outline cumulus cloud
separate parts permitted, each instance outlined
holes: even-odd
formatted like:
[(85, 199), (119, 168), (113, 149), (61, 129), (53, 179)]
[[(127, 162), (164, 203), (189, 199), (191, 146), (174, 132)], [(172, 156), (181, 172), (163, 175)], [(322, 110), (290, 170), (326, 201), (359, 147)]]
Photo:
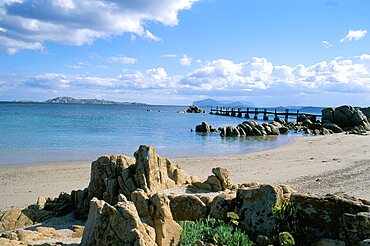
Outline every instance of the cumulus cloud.
[(345, 37), (340, 40), (341, 43), (348, 41), (349, 42), (354, 41), (352, 40), (357, 41), (365, 37), (367, 33), (367, 30), (350, 30)]
[(348, 58), (337, 58), (326, 61), (321, 61), (311, 65), (286, 65), (274, 64), (266, 58), (260, 57), (254, 57), (244, 62), (236, 62), (226, 59), (220, 59), (208, 62), (204, 62), (187, 74), (183, 75), (168, 74), (165, 68), (157, 67), (144, 70), (123, 70), (120, 75), (108, 77), (100, 77), (88, 74), (71, 74), (47, 73), (20, 78), (14, 77), (10, 79), (0, 79), (5, 82), (0, 88), (12, 88), (15, 92), (21, 89), (28, 90), (29, 87), (51, 91), (59, 91), (72, 92), (76, 91), (108, 93), (119, 91), (141, 93), (152, 100), (160, 95), (162, 101), (166, 96), (182, 98), (201, 97), (207, 96), (214, 97), (232, 97), (237, 98), (248, 96), (264, 98), (264, 97), (291, 98), (299, 99), (298, 95), (316, 95), (316, 99), (325, 97), (330, 93), (340, 93), (341, 95), (358, 94), (370, 93), (370, 54), (363, 54), (359, 56)]
[(50, 41), (63, 44), (76, 45), (92, 44), (95, 39), (104, 38), (108, 38), (115, 35), (121, 35), (125, 33), (131, 33), (132, 35), (155, 41), (160, 41), (160, 38), (147, 29), (147, 23), (150, 22), (160, 23), (167, 26), (174, 26), (178, 24), (178, 13), (183, 10), (190, 9), (197, 0), (179, 0), (137, 1), (125, 0), (121, 1), (113, 0), (57, 0), (53, 1), (37, 0), (2, 0), (0, 4), (0, 49), (12, 54), (22, 49), (39, 50), (45, 49), (43, 45), (45, 41)]
[(190, 66), (192, 62), (192, 58), (186, 55), (182, 55), (184, 56), (181, 58), (180, 57), (179, 63), (183, 66)]
[(116, 63), (129, 64), (133, 64), (137, 63), (137, 59), (132, 57), (122, 56), (123, 55), (119, 55), (117, 56), (113, 56), (108, 58), (107, 60), (112, 63)]

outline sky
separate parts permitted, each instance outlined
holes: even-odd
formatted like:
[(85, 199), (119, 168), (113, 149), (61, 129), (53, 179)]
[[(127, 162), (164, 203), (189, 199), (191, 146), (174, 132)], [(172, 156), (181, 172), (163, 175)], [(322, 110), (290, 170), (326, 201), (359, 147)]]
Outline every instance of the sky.
[(25, 99), (41, 101), (59, 96), (69, 96), (77, 98), (94, 98), (119, 101), (132, 101), (153, 104), (189, 105), (195, 100), (205, 99), (250, 101), (259, 106), (301, 105), (310, 106), (338, 106), (344, 104), (370, 107), (370, 1), (364, 0), (166, 0), (0, 0), (0, 102)]

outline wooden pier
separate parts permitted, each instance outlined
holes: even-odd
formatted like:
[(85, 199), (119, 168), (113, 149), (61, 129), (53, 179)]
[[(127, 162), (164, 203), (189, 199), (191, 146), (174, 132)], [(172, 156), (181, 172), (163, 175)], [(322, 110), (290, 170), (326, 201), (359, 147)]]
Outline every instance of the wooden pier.
[(300, 117), (304, 115), (314, 122), (317, 121), (318, 117), (321, 117), (321, 115), (308, 113), (300, 113), (298, 109), (294, 112), (289, 111), (289, 109), (286, 109), (282, 112), (280, 112), (276, 109), (270, 109), (270, 111), (266, 108), (262, 109), (258, 108), (247, 108), (243, 109), (243, 108), (220, 107), (211, 107), (210, 115), (211, 114), (225, 116), (237, 117), (250, 119), (252, 114), (253, 119), (257, 120), (259, 115), (263, 115), (262, 120), (268, 121), (270, 116), (274, 116), (275, 121), (281, 118), (281, 117), (287, 121), (290, 118), (295, 118), (297, 122)]

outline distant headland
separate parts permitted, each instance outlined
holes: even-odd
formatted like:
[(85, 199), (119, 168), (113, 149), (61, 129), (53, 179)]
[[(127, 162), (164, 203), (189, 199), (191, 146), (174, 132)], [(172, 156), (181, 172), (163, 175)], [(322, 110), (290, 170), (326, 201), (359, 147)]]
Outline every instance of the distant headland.
[(44, 101), (40, 101), (22, 100), (12, 101), (15, 103), (36, 103), (57, 104), (102, 104), (107, 105), (105, 104), (112, 105), (118, 104), (123, 105), (147, 105), (143, 103), (131, 102), (119, 102), (101, 99), (77, 99), (70, 97), (55, 97), (57, 98), (49, 99)]

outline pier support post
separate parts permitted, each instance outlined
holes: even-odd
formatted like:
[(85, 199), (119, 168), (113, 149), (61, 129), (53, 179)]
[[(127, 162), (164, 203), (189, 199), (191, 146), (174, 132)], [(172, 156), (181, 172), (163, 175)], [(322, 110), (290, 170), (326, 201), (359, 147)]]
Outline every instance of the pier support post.
[(267, 109), (264, 109), (264, 113), (263, 118), (264, 121), (268, 121), (269, 119), (269, 118), (267, 114)]
[(254, 119), (257, 120), (258, 118), (258, 108), (255, 108), (255, 112)]

